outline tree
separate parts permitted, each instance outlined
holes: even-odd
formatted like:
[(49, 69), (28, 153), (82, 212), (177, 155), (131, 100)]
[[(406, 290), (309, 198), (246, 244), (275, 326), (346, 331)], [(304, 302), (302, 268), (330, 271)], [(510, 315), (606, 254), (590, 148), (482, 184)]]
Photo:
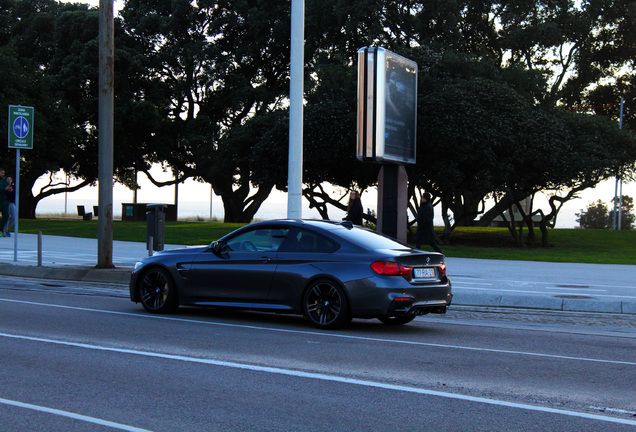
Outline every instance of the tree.
[[(581, 228), (590, 229), (611, 229), (614, 225), (614, 206), (615, 198), (611, 199), (611, 209), (601, 200), (589, 204), (586, 209), (576, 214), (578, 222)], [(623, 195), (621, 205), (621, 229), (629, 230), (633, 228), (634, 216), (632, 212), (634, 207), (632, 197)]]
[(580, 225), (581, 228), (590, 229), (608, 229), (612, 227), (612, 222), (608, 215), (609, 211), (607, 205), (600, 200), (589, 204), (586, 209), (581, 211), (580, 213), (576, 213), (577, 218), (576, 220)]

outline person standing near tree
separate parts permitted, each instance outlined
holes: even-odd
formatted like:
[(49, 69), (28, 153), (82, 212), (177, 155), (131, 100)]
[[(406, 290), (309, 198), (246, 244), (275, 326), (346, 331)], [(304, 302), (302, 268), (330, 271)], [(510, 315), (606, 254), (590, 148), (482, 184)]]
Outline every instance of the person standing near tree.
[(356, 191), (351, 191), (347, 211), (347, 215), (343, 220), (350, 221), (356, 225), (362, 225), (363, 212), (363, 208), (361, 203), (360, 194)]
[(423, 194), (419, 212), (418, 211), (417, 224), (417, 229), (415, 239), (416, 248), (419, 250), (422, 244), (428, 244), (437, 252), (442, 253), (442, 252), (437, 243), (433, 225), (434, 211), (431, 201), (431, 195), (427, 192)]
[(0, 226), (3, 230), (2, 235), (3, 237), (7, 237), (6, 233), (4, 232), (4, 228), (8, 221), (9, 217), (9, 204), (8, 193), (11, 188), (5, 176), (5, 169), (0, 167), (0, 212), (2, 216), (0, 220)]

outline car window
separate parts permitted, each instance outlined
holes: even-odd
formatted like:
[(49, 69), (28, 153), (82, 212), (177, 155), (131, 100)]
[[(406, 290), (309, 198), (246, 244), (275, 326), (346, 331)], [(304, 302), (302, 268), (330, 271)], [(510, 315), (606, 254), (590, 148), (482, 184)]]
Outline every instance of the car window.
[(337, 235), (363, 247), (370, 249), (401, 249), (406, 246), (390, 238), (376, 232), (363, 229), (353, 229), (342, 229), (337, 231)]
[(227, 245), (231, 251), (252, 252), (273, 251), (277, 251), (285, 239), (290, 229), (267, 228), (269, 229), (259, 229), (243, 232), (227, 241)]
[(298, 229), (289, 234), (280, 249), (281, 252), (298, 252), (321, 253), (327, 253), (335, 251), (339, 245), (332, 240), (312, 231)]

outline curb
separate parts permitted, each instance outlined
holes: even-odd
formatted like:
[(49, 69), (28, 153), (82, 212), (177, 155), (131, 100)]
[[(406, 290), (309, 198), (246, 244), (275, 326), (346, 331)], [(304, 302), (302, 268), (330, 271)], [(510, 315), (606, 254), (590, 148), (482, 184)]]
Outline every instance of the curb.
[(35, 278), (38, 279), (45, 279), (108, 283), (128, 285), (132, 269), (130, 268), (97, 269), (92, 267), (72, 267), (74, 268), (58, 267), (30, 266), (20, 266), (4, 265), (0, 270), (0, 274), (9, 276)]
[(593, 298), (585, 299), (573, 299), (554, 297), (547, 297), (520, 295), (508, 295), (464, 293), (455, 291), (453, 299), (453, 305), (510, 308), (515, 308), (577, 312), (611, 313), (618, 314), (636, 314), (636, 302), (630, 301), (604, 301)]

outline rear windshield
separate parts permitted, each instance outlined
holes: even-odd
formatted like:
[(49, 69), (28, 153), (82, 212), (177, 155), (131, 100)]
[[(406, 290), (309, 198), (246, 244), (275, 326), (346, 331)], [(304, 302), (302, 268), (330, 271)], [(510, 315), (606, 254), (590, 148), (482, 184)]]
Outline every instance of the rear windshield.
[(333, 233), (353, 243), (368, 249), (403, 249), (407, 246), (383, 235), (363, 229), (351, 229), (351, 230), (343, 228), (343, 229), (334, 230)]

